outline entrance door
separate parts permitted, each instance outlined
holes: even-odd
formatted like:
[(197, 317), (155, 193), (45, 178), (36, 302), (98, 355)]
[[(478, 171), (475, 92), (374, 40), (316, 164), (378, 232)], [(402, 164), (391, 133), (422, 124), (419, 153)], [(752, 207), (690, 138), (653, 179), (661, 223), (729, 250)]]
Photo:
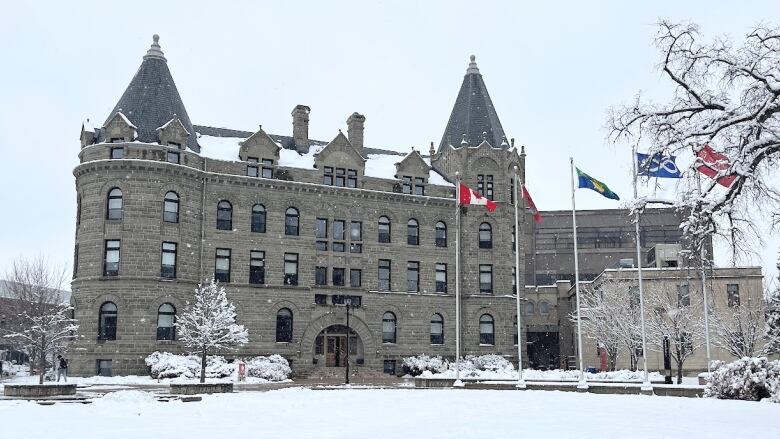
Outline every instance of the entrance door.
[(346, 336), (326, 336), (326, 367), (339, 367), (344, 366), (346, 354)]

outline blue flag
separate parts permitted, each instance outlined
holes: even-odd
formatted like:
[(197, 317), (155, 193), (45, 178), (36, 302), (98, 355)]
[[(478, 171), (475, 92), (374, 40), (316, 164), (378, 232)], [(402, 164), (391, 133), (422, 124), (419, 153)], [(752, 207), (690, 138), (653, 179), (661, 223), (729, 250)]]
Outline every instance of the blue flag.
[(637, 153), (637, 174), (646, 176), (664, 178), (681, 178), (682, 176), (680, 171), (675, 162), (675, 157), (670, 155), (668, 156), (664, 156), (659, 153), (652, 155)]

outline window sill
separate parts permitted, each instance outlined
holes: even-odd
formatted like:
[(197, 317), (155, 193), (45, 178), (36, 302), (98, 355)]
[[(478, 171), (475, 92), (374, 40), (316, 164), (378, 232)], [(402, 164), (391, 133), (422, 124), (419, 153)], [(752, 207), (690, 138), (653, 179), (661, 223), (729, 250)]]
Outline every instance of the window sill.
[(278, 345), (288, 345), (292, 343), (292, 342), (276, 341), (275, 343)]
[(431, 346), (434, 347), (442, 347), (446, 345), (442, 344), (437, 344), (431, 343)]
[(395, 346), (398, 344), (396, 343), (386, 342), (382, 342), (382, 345), (385, 346)]
[(495, 345), (493, 344), (479, 344), (480, 347), (495, 347)]
[(177, 340), (156, 340), (157, 344), (164, 345), (173, 345), (177, 344)]

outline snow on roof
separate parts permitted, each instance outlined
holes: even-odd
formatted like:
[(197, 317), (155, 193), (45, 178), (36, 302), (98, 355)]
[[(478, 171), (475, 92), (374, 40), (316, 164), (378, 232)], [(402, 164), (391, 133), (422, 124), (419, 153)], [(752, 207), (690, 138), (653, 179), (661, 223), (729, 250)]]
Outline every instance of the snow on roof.
[(279, 159), (279, 166), (296, 168), (307, 169), (314, 169), (314, 165), (315, 161), (314, 156), (319, 149), (312, 147), (307, 154), (299, 154), (297, 151), (283, 148), (279, 151), (280, 158)]
[[(156, 129), (158, 131), (163, 130), (166, 128), (175, 121), (178, 120), (178, 117), (174, 117), (161, 126)], [(189, 135), (190, 133), (183, 125), (179, 119), (179, 123), (183, 126), (185, 132)]]
[(402, 155), (378, 154), (368, 154), (365, 166), (365, 175), (371, 177), (381, 178), (395, 180), (396, 168), (394, 164), (402, 160)]
[(89, 132), (95, 133), (96, 131), (94, 124), (91, 122), (90, 118), (86, 118), (83, 122), (83, 125), (84, 131)]
[(130, 128), (137, 129), (137, 127), (132, 123), (130, 121), (121, 111), (116, 112)]
[(231, 161), (239, 161), (239, 142), (245, 140), (244, 138), (234, 137), (222, 137), (202, 135), (198, 135), (198, 143), (201, 147), (200, 155), (204, 157), (218, 160)]

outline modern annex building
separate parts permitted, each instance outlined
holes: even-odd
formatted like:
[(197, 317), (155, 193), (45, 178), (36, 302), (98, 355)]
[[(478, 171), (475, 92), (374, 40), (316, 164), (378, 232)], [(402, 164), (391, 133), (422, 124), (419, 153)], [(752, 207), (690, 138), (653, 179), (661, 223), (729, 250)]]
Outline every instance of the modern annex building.
[[(461, 330), (463, 354), (496, 353), (517, 361), (514, 266), (514, 232), (519, 229), (524, 300), (522, 337), (529, 348), (524, 358), (534, 367), (558, 367), (568, 352), (561, 352), (559, 329), (566, 312), (557, 313), (559, 301), (568, 301), (568, 286), (556, 281), (572, 279), (570, 219), (562, 212), (544, 212), (545, 222), (537, 227), (527, 213), (514, 225), (512, 176), (515, 165), (524, 179), (526, 154), (507, 139), (473, 55), (439, 145), (426, 152), (412, 150), (407, 154), (364, 146), (364, 116), (355, 112), (348, 117), (346, 135), (334, 129), (334, 137), (328, 142), (308, 138), (309, 107), (298, 105), (293, 108), (291, 136), (193, 125), (176, 88), (156, 35), (131, 83), (100, 127), (82, 126), (80, 162), (74, 171), (78, 204), (72, 302), (81, 335), (69, 350), (74, 374), (145, 373), (144, 357), (156, 350), (183, 352), (173, 324), (198, 283), (213, 276), (224, 285), (250, 335), (249, 343), (225, 355), (233, 357), (278, 353), (288, 358), (297, 374), (316, 368), (344, 366), (348, 336), (351, 365), (394, 373), (404, 356), (423, 353), (453, 357), (455, 348), (455, 171), (465, 183), (500, 204), (493, 214), (478, 208), (463, 209), (461, 225)], [(583, 271), (589, 278), (635, 254), (631, 223), (623, 211), (581, 211)], [(679, 219), (670, 211), (658, 211), (644, 216), (642, 247), (679, 242)], [(349, 335), (346, 326), (345, 300), (351, 300)]]

